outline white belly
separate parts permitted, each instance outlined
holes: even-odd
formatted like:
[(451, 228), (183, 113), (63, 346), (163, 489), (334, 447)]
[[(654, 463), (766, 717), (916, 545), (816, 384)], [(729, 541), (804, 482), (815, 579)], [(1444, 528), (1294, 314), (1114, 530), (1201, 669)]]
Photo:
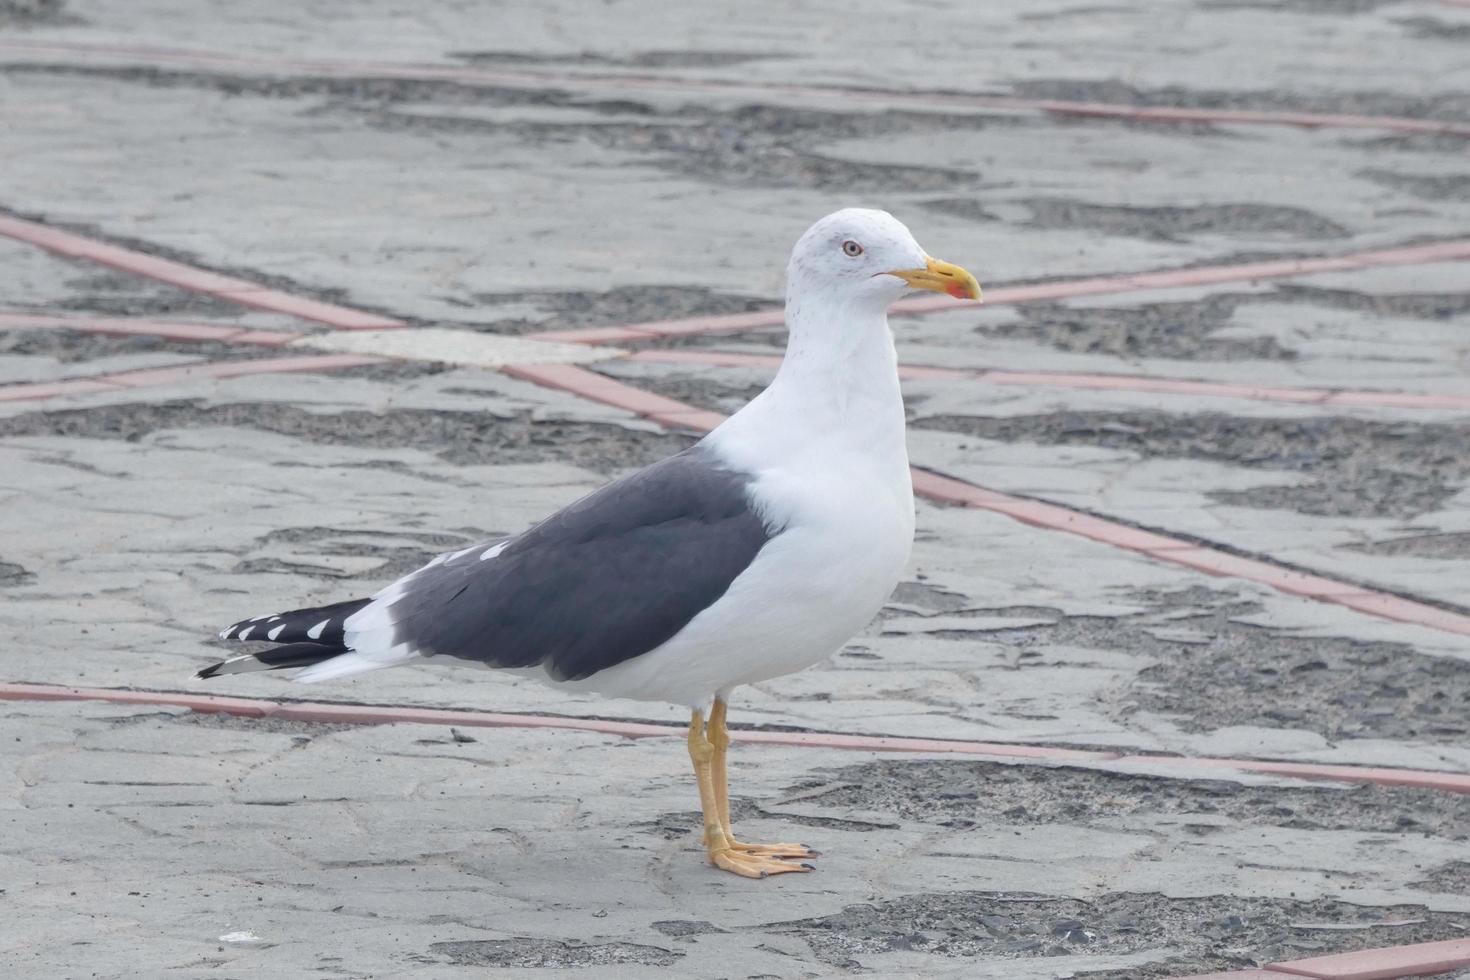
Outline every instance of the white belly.
[(617, 697), (669, 701), (695, 708), (738, 685), (758, 682), (803, 669), (831, 655), (873, 619), (902, 575), (912, 545), (914, 518), (912, 496), (906, 466), (897, 484), (888, 473), (829, 473), (815, 482), (809, 472), (799, 482), (799, 493), (784, 494), (779, 479), (758, 484), (756, 493), (786, 505), (787, 529), (767, 544), (721, 599), (656, 650), (581, 680), (557, 685)]

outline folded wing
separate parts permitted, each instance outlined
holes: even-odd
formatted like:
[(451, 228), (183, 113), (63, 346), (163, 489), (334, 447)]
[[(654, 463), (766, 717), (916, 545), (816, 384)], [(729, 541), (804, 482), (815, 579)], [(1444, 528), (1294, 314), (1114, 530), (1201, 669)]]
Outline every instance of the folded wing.
[(604, 487), (555, 514), (522, 535), (444, 555), (388, 587), (344, 620), (343, 639), (347, 652), (304, 670), (297, 679), (319, 680), (429, 657), (447, 657), (503, 668), (543, 667), (553, 678), (582, 679), (658, 647), (719, 598), (773, 535), (750, 505), (746, 476), (721, 466), (709, 450), (697, 446)]

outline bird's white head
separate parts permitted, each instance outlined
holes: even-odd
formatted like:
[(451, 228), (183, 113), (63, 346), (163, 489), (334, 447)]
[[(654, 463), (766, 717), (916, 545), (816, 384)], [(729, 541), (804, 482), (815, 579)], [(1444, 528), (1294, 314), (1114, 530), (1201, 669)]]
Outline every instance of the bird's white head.
[(881, 311), (911, 288), (940, 291), (961, 299), (981, 299), (981, 289), (973, 276), (963, 268), (928, 256), (905, 226), (886, 211), (850, 208), (832, 213), (813, 224), (798, 241), (789, 260), (787, 280), (788, 303), (799, 302), (819, 295), (849, 307), (875, 307)]

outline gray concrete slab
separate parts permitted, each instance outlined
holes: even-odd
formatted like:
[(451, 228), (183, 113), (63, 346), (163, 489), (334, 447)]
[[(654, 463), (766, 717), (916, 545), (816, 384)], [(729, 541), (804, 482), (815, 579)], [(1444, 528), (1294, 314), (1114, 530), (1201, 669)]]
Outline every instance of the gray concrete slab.
[(262, 54), (442, 61), (455, 51), (501, 52), (503, 62), (601, 70), (631, 69), (748, 81), (811, 81), (907, 88), (978, 89), (1037, 79), (1084, 81), (1116, 80), (1146, 89), (1174, 86), (1197, 91), (1316, 93), (1325, 102), (1331, 93), (1381, 92), (1407, 101), (1453, 90), (1467, 67), (1456, 59), (1452, 29), (1464, 16), (1430, 1), (1355, 6), (1345, 13), (1328, 4), (1292, 3), (1273, 6), (1123, 3), (1100, 10), (1057, 0), (1017, 7), (1001, 4), (936, 24), (932, 8), (912, 3), (866, 17), (849, 8), (843, 16), (819, 6), (794, 10), (769, 0), (729, 12), (716, 32), (700, 10), (657, 5), (585, 8), (572, 2), (488, 11), (448, 5), (405, 10), (386, 3), (321, 2), (282, 10), (214, 2), (198, 7), (171, 0), (149, 0), (125, 14), (99, 0), (73, 1), (66, 8), (82, 23), (32, 27), (30, 38), (156, 44), (158, 35), (143, 25), (164, 23), (171, 43)]
[[(627, 97), (582, 105), (615, 119), (593, 125), (566, 115), (565, 99), (550, 82), (543, 92), (455, 89), (438, 93), (448, 109), (426, 114), (423, 85), (329, 81), (292, 87), (183, 70), (157, 74), (17, 65), (3, 73), (20, 159), (7, 181), (17, 201), (47, 201), (49, 215), (168, 245), (220, 266), (248, 265), (319, 290), (345, 289), (357, 302), (431, 320), (510, 322), (561, 320), (552, 294), (634, 290), (646, 309), (669, 292), (713, 290), (727, 302), (780, 297), (780, 263), (769, 262), (770, 241), (789, 241), (840, 192), (923, 218), (930, 249), (977, 265), (987, 281), (1156, 267), (1257, 251), (1316, 251), (1458, 232), (1465, 218), (1454, 194), (1427, 200), (1417, 177), (1456, 174), (1458, 145), (1389, 152), (1371, 139), (1274, 127), (1216, 133), (1031, 119), (990, 121), (913, 114), (874, 115), (789, 109), (775, 93), (766, 109), (749, 113), (688, 97), (648, 104), (630, 121)], [(1131, 20), (1003, 17), (1007, 30), (982, 44), (919, 48), (939, 88), (990, 87), (1014, 71), (980, 55), (998, 43), (1011, 52), (1080, 44), (1100, 58), (1099, 34), (1130, 41)], [(336, 7), (260, 18), (238, 12), (177, 17), (174, 44), (205, 43), (219, 50), (321, 56), (334, 49), (315, 19), (329, 16), (335, 31), (381, 31), (387, 22)], [(1251, 76), (1259, 86), (1319, 58), (1299, 51), (1294, 17), (1271, 11), (1195, 10), (1178, 25), (1231, 47), (1251, 38)], [(774, 65), (807, 81), (870, 81), (832, 68), (875, 39), (848, 23), (822, 33), (807, 58), (758, 58), (723, 70), (759, 80)], [(690, 45), (662, 17), (618, 11), (598, 36), (611, 58)], [(1425, 112), (1426, 91), (1453, 91), (1454, 69), (1438, 64), (1429, 88), (1403, 77), (1342, 98), (1388, 111)], [(136, 172), (168, 174), (173, 193), (130, 205), (93, 192), (92, 176), (103, 162)], [(86, 23), (28, 31), (27, 38), (139, 44), (137, 34), (96, 10), (78, 14)], [(1352, 19), (1376, 44), (1360, 50), (1399, 68), (1415, 42), (1396, 22), (1367, 14)], [(535, 60), (541, 20), (503, 12), (455, 42), (486, 33)], [(1147, 88), (1176, 54), (1147, 44), (1126, 77)], [(769, 33), (730, 25), (733, 49), (768, 52)], [(381, 42), (422, 59), (422, 23)], [(515, 107), (525, 121), (466, 117), (462, 104)], [(37, 152), (79, 127), (97, 141), (62, 154)], [(887, 66), (915, 56), (890, 36), (883, 30)], [(373, 57), (373, 43), (361, 37), (336, 53)], [(230, 220), (235, 201), (253, 201), (252, 221)], [(994, 26), (978, 12), (964, 30), (989, 35)], [(1105, 60), (1089, 64), (1095, 87), (1111, 77)], [(1262, 31), (1283, 48), (1260, 53)], [(670, 117), (688, 133), (666, 140)], [(1089, 84), (1068, 71), (1066, 85)]]
[[(1051, 790), (1040, 772), (992, 763), (874, 757), (824, 750), (740, 747), (733, 772), (741, 823), (754, 834), (803, 836), (824, 850), (820, 874), (751, 884), (705, 869), (694, 842), (693, 796), (679, 739), (625, 740), (590, 734), (479, 730), (468, 744), (433, 726), (343, 727), (233, 720), (169, 710), (80, 704), (8, 704), (0, 716), (13, 790), (0, 810), (8, 912), (0, 959), (19, 974), (127, 976), (208, 970), (257, 975), (463, 975), (476, 966), (528, 977), (584, 965), (592, 975), (647, 976), (672, 965), (693, 975), (810, 976), (866, 966), (892, 975), (1053, 977), (1068, 971), (1127, 969), (1162, 960), (1207, 961), (1229, 943), (1264, 943), (1285, 954), (1312, 950), (1331, 923), (1385, 923), (1348, 939), (1454, 936), (1470, 904), (1431, 871), (1455, 865), (1453, 810), (1421, 791), (1301, 787), (1261, 779), (1190, 781), (1057, 768)], [(1173, 901), (1192, 911), (1178, 924), (1143, 917)], [(965, 787), (997, 793), (977, 810)], [(915, 794), (934, 800), (917, 814)]]
[[(778, 85), (935, 89), (1131, 103), (1466, 118), (1470, 69), (1453, 39), (1465, 16), (1444, 3), (995, 4), (938, 14), (932, 6), (741, 4), (715, 25), (699, 5), (242, 4), (71, 0), (29, 20), (0, 3), (0, 208), (287, 290), (407, 319), (498, 334), (740, 311), (779, 301), (785, 248), (813, 217), (852, 202), (893, 208), (933, 253), (971, 266), (985, 284), (1347, 251), (1468, 234), (1462, 140), (1361, 130), (1189, 125), (902, 111)], [(0, 706), (0, 971), (9, 976), (689, 976), (1153, 979), (1354, 948), (1463, 937), (1467, 918), (1464, 800), (1429, 791), (1301, 783), (1163, 763), (1056, 766), (741, 745), (733, 761), (739, 822), (757, 836), (806, 839), (826, 852), (817, 875), (749, 884), (706, 869), (693, 839), (695, 800), (680, 742), (553, 732), (344, 727), (207, 718), (165, 709), (9, 702)], [(434, 553), (527, 525), (601, 482), (690, 442), (622, 412), (482, 369), (422, 361), (321, 374), (255, 375), (0, 405), (0, 680), (681, 721), (675, 707), (568, 697), (531, 680), (417, 667), (306, 690), (273, 673), (207, 687), (190, 674), (220, 653), (213, 630), (244, 615), (369, 593)], [(910, 572), (879, 619), (825, 665), (739, 692), (735, 722), (819, 730), (1470, 771), (1466, 638), (1200, 573), (988, 513), (922, 504)], [(1462, 413), (926, 381), (908, 385), (915, 461), (962, 477), (1450, 604), (1464, 604), (1470, 520)], [(1466, 264), (1444, 262), (895, 318), (902, 358), (917, 364), (1146, 375), (1244, 384), (1464, 394), (1470, 374)], [(0, 239), (0, 312), (60, 312), (320, 331), (322, 326), (195, 295)], [(0, 333), (0, 385), (274, 352), (46, 331)], [(702, 406), (733, 411), (769, 372), (608, 361), (595, 370)], [(547, 77), (502, 87), (375, 80), (286, 63), (314, 58), (498, 67)], [(279, 68), (170, 67), (151, 46), (277, 60)], [(597, 89), (596, 75), (721, 81), (733, 88)], [(670, 340), (667, 345), (772, 353), (779, 333)], [(56, 42), (116, 46), (118, 62), (38, 46)]]

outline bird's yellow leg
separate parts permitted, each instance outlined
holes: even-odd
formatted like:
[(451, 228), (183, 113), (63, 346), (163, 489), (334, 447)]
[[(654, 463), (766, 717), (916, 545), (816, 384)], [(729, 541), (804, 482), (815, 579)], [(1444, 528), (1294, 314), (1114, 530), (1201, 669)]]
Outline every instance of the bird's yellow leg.
[(746, 877), (763, 878), (773, 874), (809, 871), (811, 866), (783, 860), (764, 854), (738, 849), (732, 844), (720, 815), (713, 774), (714, 745), (706, 738), (703, 712), (695, 711), (692, 716), (688, 736), (689, 752), (698, 784), (704, 823), (704, 838), (708, 860), (717, 867)]
[(711, 709), (708, 727), (708, 740), (714, 750), (711, 762), (714, 792), (720, 821), (730, 846), (745, 853), (787, 858), (815, 858), (819, 853), (805, 845), (784, 843), (772, 844), (748, 844), (734, 840), (729, 807), (727, 763), (727, 752), (730, 740), (726, 726), (727, 705), (723, 700), (716, 698)]

